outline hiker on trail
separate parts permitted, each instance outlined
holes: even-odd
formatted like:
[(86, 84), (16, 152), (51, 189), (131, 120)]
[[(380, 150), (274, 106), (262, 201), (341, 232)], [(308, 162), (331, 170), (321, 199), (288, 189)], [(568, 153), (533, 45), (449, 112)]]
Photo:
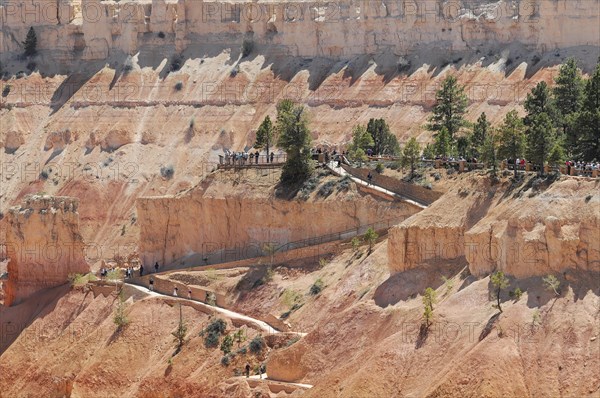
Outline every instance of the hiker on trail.
[(372, 175), (370, 171), (369, 172), (367, 177), (368, 179), (368, 185), (371, 185), (373, 175), (372, 177)]
[(272, 153), (271, 151), (270, 158), (271, 163), (273, 163), (274, 155), (273, 151)]
[(259, 151), (256, 151), (255, 154), (255, 163), (258, 164), (259, 160), (259, 155), (260, 157)]
[(155, 272), (158, 272), (159, 266), (158, 262), (156, 262), (154, 266), (155, 270)]
[(150, 291), (154, 291), (154, 281), (152, 277), (151, 277), (149, 281), (149, 289)]
[(173, 294), (174, 297), (178, 297), (178, 289), (175, 285), (174, 289)]
[(251, 166), (253, 159), (254, 161), (254, 153), (250, 152), (249, 159), (250, 159), (249, 163)]
[(250, 370), (250, 364), (247, 362), (245, 366), (246, 378), (249, 378)]
[(144, 269), (143, 265), (144, 264), (140, 265), (140, 271), (139, 269), (140, 277), (143, 276)]
[(192, 293), (191, 288), (188, 287), (188, 299), (192, 299)]
[(263, 363), (261, 363), (259, 367), (259, 376), (261, 380), (262, 378), (262, 376), (265, 372), (266, 374), (266, 365)]

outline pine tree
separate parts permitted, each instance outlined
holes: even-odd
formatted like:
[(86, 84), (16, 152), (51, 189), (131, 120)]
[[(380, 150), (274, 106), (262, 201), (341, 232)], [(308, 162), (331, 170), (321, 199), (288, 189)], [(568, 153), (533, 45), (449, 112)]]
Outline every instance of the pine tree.
[(505, 276), (502, 271), (497, 271), (491, 276), (490, 280), (492, 284), (496, 289), (497, 309), (502, 313), (500, 298), (501, 291), (509, 286), (509, 280)]
[(492, 169), (493, 175), (496, 175), (498, 159), (497, 153), (498, 145), (498, 137), (494, 131), (490, 131), (486, 134), (484, 142), (480, 147), (481, 155), (483, 161), (489, 169), (490, 166)]
[(30, 27), (30, 28), (26, 36), (26, 40), (22, 43), (24, 47), (24, 52), (25, 56), (32, 56), (36, 54), (37, 52), (37, 37), (35, 31), (33, 27)]
[(367, 130), (373, 138), (373, 152), (377, 155), (381, 155), (386, 154), (391, 155), (395, 155), (399, 153), (399, 145), (397, 139), (390, 131), (390, 129), (387, 123), (384, 119), (370, 119), (367, 125)]
[(576, 125), (579, 132), (576, 147), (577, 156), (584, 161), (600, 160), (600, 59), (591, 78), (587, 80), (584, 90), (584, 97), (582, 109), (577, 118)]
[(472, 134), (470, 138), (470, 141), (473, 152), (479, 157), (482, 152), (482, 148), (485, 142), (491, 126), (487, 119), (485, 112), (483, 112), (479, 117), (475, 125), (474, 125)]
[[(508, 159), (514, 162), (518, 158), (522, 157), (525, 146), (525, 136), (524, 132), (525, 128), (522, 120), (516, 111), (512, 110), (506, 115), (503, 123), (499, 128), (500, 132), (499, 134), (498, 157)], [(517, 175), (517, 169), (515, 166), (514, 171), (515, 178)]]
[(541, 114), (535, 115), (530, 118), (530, 125), (527, 131), (527, 148), (526, 152), (527, 158), (540, 167), (540, 175), (544, 175), (544, 166), (545, 162), (548, 158), (550, 151), (556, 143), (556, 138), (554, 130), (554, 126), (548, 114), (542, 112)]
[(460, 128), (466, 124), (464, 116), (468, 103), (468, 99), (464, 91), (464, 86), (458, 85), (456, 77), (452, 76), (448, 76), (442, 83), (442, 88), (436, 92), (436, 103), (433, 109), (433, 114), (429, 120), (430, 124), (428, 126), (429, 130), (436, 131), (441, 131), (444, 127), (447, 131), (452, 142)]
[(361, 162), (367, 160), (367, 157), (365, 153), (366, 149), (371, 147), (375, 144), (371, 135), (364, 126), (360, 125), (356, 125), (353, 129), (353, 134), (352, 132), (353, 139), (348, 151), (349, 156), (352, 160)]
[(372, 251), (372, 249), (377, 240), (379, 236), (378, 235), (373, 228), (370, 227), (366, 232), (363, 237), (364, 241), (368, 244), (368, 253), (370, 254)]
[(422, 302), (424, 306), (424, 312), (423, 316), (425, 321), (425, 328), (429, 328), (431, 324), (431, 320), (433, 316), (433, 306), (437, 301), (437, 295), (436, 291), (432, 288), (428, 287), (425, 291), (422, 298)]
[(445, 157), (450, 153), (451, 147), (451, 137), (446, 128), (445, 127), (435, 136), (435, 149), (438, 155)]
[(411, 137), (407, 143), (403, 150), (402, 157), (402, 163), (403, 167), (410, 166), (411, 174), (410, 173), (411, 178), (414, 176), (415, 166), (419, 158), (421, 150), (420, 145), (414, 137)]
[(528, 95), (524, 105), (527, 112), (524, 122), (527, 127), (527, 150), (526, 152), (527, 158), (540, 167), (540, 174), (543, 175), (544, 163), (547, 159), (550, 151), (556, 143), (556, 136), (554, 127), (557, 119), (557, 113), (554, 100), (551, 92), (546, 83), (542, 81), (536, 85)]
[(584, 83), (576, 62), (573, 58), (569, 58), (559, 69), (559, 73), (556, 79), (556, 85), (553, 90), (559, 119), (558, 127), (562, 128), (562, 139), (565, 141), (567, 150), (570, 155), (574, 154), (577, 144), (577, 135), (578, 131), (575, 127), (575, 122), (582, 106)]
[(278, 141), (278, 146), (287, 152), (287, 159), (281, 175), (281, 182), (285, 184), (291, 184), (303, 181), (311, 174), (311, 161), (310, 149), (311, 139), (304, 107), (296, 104), (289, 100), (282, 100), (277, 107), (278, 112), (276, 129), (279, 136)]
[(273, 144), (276, 140), (275, 133), (270, 117), (267, 115), (257, 130), (256, 141), (253, 148), (260, 149), (265, 148), (267, 156), (267, 164), (269, 161), (269, 156), (271, 148)]

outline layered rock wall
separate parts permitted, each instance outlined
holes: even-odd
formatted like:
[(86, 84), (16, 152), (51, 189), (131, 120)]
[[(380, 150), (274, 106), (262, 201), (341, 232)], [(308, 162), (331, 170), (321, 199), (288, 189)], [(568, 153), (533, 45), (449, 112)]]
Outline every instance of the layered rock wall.
[(167, 265), (184, 260), (186, 265), (201, 265), (204, 258), (209, 258), (209, 263), (234, 261), (264, 254), (264, 244), (271, 244), (276, 248), (289, 249), (330, 239), (351, 237), (358, 228), (362, 232), (370, 223), (380, 227), (397, 224), (421, 209), (406, 203), (378, 201), (368, 196), (350, 201), (301, 202), (264, 198), (247, 198), (242, 196), (208, 197), (198, 192), (180, 197), (141, 198), (136, 201), (140, 230), (140, 258), (145, 265), (152, 265), (156, 261)]
[(243, 37), (250, 37), (257, 43), (280, 48), (286, 55), (312, 57), (344, 57), (382, 52), (405, 55), (424, 45), (434, 44), (440, 48), (461, 51), (495, 43), (502, 44), (520, 42), (533, 49), (543, 51), (582, 45), (596, 45), (600, 30), (598, 26), (599, 0), (506, 0), (502, 1), (476, 0), (445, 1), (441, 0), (385, 0), (378, 2), (367, 0), (347, 0), (336, 2), (281, 1), (244, 1), (164, 0), (127, 1), (73, 0), (16, 0), (1, 2), (2, 28), (0, 47), (3, 52), (21, 52), (21, 44), (30, 26), (35, 26), (38, 32), (40, 50), (54, 51), (54, 58), (67, 60), (79, 57), (89, 60), (106, 59), (112, 52), (134, 54), (144, 48), (183, 51), (191, 45), (210, 44), (239, 47)]
[(84, 257), (84, 243), (79, 232), (78, 200), (74, 198), (30, 195), (24, 199), (22, 205), (10, 208), (6, 216), (6, 242), (8, 258), (8, 279), (4, 285), (5, 293), (5, 305), (9, 306), (19, 303), (40, 290), (61, 285), (67, 282), (70, 274), (89, 272), (90, 268)]
[(391, 272), (401, 272), (429, 262), (442, 262), (463, 258), (468, 264), (471, 274), (481, 277), (498, 269), (519, 278), (557, 273), (571, 269), (600, 272), (600, 196), (598, 192), (598, 182), (566, 178), (551, 185), (547, 190), (540, 192), (525, 187), (515, 188), (507, 182), (500, 185), (490, 186), (488, 182), (472, 177), (458, 185), (427, 209), (390, 230), (388, 247), (389, 265)]

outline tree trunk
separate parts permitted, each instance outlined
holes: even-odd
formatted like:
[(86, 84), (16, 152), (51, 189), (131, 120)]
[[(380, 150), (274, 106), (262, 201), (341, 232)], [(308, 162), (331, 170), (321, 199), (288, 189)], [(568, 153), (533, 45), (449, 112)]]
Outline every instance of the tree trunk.
[(497, 292), (497, 306), (500, 312), (502, 312), (500, 301), (500, 289), (498, 289)]

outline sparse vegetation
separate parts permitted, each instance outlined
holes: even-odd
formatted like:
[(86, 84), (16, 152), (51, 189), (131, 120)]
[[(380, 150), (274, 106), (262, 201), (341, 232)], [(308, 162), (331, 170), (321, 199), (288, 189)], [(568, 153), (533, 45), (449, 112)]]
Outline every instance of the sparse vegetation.
[(378, 162), (375, 168), (375, 171), (380, 174), (382, 174), (384, 172), (385, 168), (384, 164), (382, 162)]
[(446, 294), (449, 294), (452, 290), (454, 286), (454, 280), (446, 277), (444, 276), (441, 277), (441, 278), (443, 282), (446, 289)]
[(168, 166), (163, 166), (160, 168), (160, 172), (162, 177), (167, 179), (171, 179), (173, 177), (174, 173), (174, 169), (172, 165), (166, 165)]
[(369, 245), (368, 252), (370, 255), (372, 252), (373, 247), (377, 240), (379, 236), (378, 235), (373, 229), (374, 228), (369, 228), (366, 232), (363, 237), (363, 240)]
[(229, 354), (230, 353), (233, 346), (234, 341), (234, 337), (231, 335), (226, 335), (223, 340), (220, 347), (221, 351), (225, 354)]
[(532, 328), (539, 325), (541, 322), (541, 318), (539, 309), (535, 309), (533, 312), (532, 317)]
[(246, 336), (245, 330), (243, 328), (239, 328), (233, 335), (233, 338), (236, 343), (237, 341), (238, 348), (240, 347), (241, 343), (245, 341), (247, 337)]
[(114, 323), (117, 327), (117, 331), (118, 331), (125, 327), (129, 322), (129, 321), (125, 313), (125, 302), (124, 297), (121, 291), (118, 296), (117, 306), (114, 313), (113, 320)]
[(337, 189), (340, 190), (348, 190), (352, 181), (352, 178), (348, 175), (344, 175), (344, 176), (340, 178), (337, 182)]
[(292, 308), (297, 304), (301, 302), (302, 297), (300, 293), (292, 289), (285, 289), (282, 294), (282, 301), (284, 305), (291, 309)]
[(437, 301), (437, 294), (435, 290), (430, 287), (428, 287), (425, 291), (423, 296), (422, 301), (424, 308), (424, 312), (423, 314), (425, 327), (428, 329), (431, 324), (433, 316), (433, 306)]
[(360, 247), (361, 243), (361, 241), (359, 237), (353, 237), (351, 241), (351, 245), (354, 252), (357, 253)]
[(509, 296), (512, 297), (515, 301), (519, 301), (522, 296), (523, 292), (518, 286), (514, 291), (509, 292)]
[(495, 307), (502, 313), (500, 298), (501, 291), (509, 286), (509, 281), (506, 277), (502, 271), (496, 271), (491, 277), (491, 281), (492, 285), (496, 288), (496, 294), (497, 304)]
[(204, 341), (205, 347), (209, 348), (213, 348), (219, 346), (219, 340), (221, 335), (225, 333), (226, 328), (226, 324), (224, 320), (219, 318), (216, 318), (204, 329), (200, 332), (200, 336), (204, 337)]
[(224, 366), (229, 366), (230, 362), (231, 359), (229, 355), (224, 355), (221, 359), (221, 364)]
[(174, 338), (174, 341), (176, 345), (176, 352), (180, 351), (185, 342), (186, 337), (188, 328), (183, 318), (181, 303), (179, 307), (180, 311), (180, 317), (178, 326), (176, 330), (172, 334)]
[(336, 184), (336, 181), (328, 181), (320, 187), (319, 192), (318, 190), (317, 195), (324, 198), (330, 196), (333, 191)]
[(123, 274), (123, 270), (120, 268), (115, 268), (107, 273), (106, 279), (109, 280), (113, 281), (122, 280), (124, 276)]
[(556, 296), (560, 296), (560, 291), (559, 289), (560, 285), (560, 281), (553, 275), (548, 275), (542, 278), (546, 290), (552, 290)]
[(94, 274), (90, 273), (85, 275), (81, 274), (69, 274), (68, 277), (69, 282), (72, 288), (73, 287), (77, 287), (82, 286), (88, 283), (88, 281), (92, 281), (97, 280), (96, 276)]
[(324, 283), (322, 279), (320, 278), (318, 278), (311, 286), (309, 292), (312, 295), (316, 295), (320, 294), (324, 287)]
[(174, 87), (176, 91), (181, 91), (183, 88), (183, 83), (182, 81), (178, 81), (175, 85)]
[(258, 335), (251, 340), (249, 344), (249, 349), (251, 353), (255, 354), (259, 354), (266, 346), (264, 339), (261, 335)]

